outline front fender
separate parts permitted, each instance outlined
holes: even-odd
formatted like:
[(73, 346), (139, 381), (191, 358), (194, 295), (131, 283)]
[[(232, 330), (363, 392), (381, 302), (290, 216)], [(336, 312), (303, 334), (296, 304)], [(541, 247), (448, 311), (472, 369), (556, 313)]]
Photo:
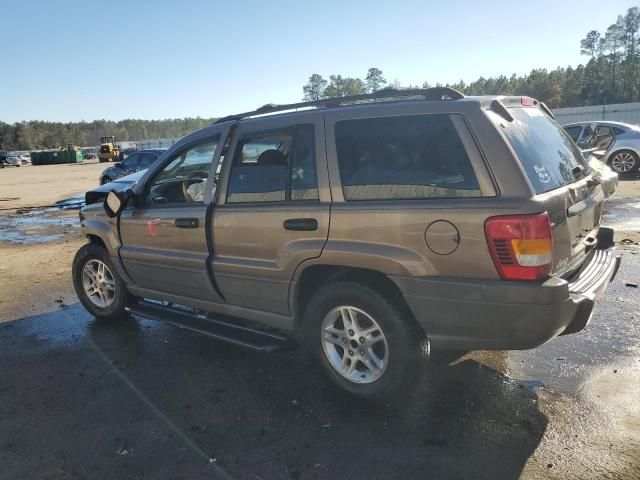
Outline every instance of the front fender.
[(117, 219), (109, 219), (105, 218), (95, 219), (96, 218), (85, 218), (81, 220), (80, 226), (82, 234), (86, 236), (94, 236), (99, 238), (104, 244), (108, 252), (111, 257), (117, 257), (120, 246), (119, 237), (117, 231)]

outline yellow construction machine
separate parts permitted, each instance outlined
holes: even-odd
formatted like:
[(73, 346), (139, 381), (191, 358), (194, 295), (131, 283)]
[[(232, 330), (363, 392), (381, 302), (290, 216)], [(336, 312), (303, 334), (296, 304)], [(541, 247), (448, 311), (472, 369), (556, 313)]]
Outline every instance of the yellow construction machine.
[(119, 146), (115, 142), (114, 136), (102, 136), (100, 140), (100, 147), (98, 152), (98, 156), (100, 163), (104, 162), (121, 160), (121, 151)]

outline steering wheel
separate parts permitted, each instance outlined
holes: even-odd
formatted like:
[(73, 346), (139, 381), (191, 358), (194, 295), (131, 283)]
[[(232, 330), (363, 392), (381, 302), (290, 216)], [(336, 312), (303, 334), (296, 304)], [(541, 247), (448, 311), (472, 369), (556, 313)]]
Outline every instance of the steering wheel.
[[(202, 174), (202, 172), (195, 171), (188, 174), (182, 181), (182, 192), (187, 202), (190, 203), (197, 202), (190, 195), (188, 192), (188, 189), (191, 184), (191, 180), (195, 177)], [(204, 182), (204, 178), (199, 178), (200, 182)], [(198, 182), (193, 182), (196, 183)]]

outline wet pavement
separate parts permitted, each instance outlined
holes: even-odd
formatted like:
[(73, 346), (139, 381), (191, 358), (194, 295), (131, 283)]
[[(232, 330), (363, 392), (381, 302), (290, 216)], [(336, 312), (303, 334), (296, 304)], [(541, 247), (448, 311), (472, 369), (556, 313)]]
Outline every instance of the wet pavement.
[(640, 232), (640, 198), (635, 201), (631, 201), (627, 198), (612, 198), (607, 204), (606, 210), (603, 215), (604, 222), (610, 224), (615, 225), (617, 230), (625, 231)]
[(45, 243), (61, 239), (75, 229), (77, 230), (79, 226), (79, 222), (77, 214), (71, 215), (65, 212), (55, 213), (45, 213), (35, 210), (29, 212), (6, 216), (0, 216), (0, 241), (18, 244), (24, 244)]
[(146, 320), (131, 319), (110, 324), (95, 321), (77, 304), (50, 314), (31, 317), (0, 326), (0, 432), (0, 462), (7, 478), (264, 478), (425, 478), (453, 478), (471, 475), (475, 478), (518, 478), (525, 462), (536, 448), (548, 421), (538, 409), (535, 389), (470, 359), (447, 369), (428, 369), (421, 388), (399, 405), (376, 406), (354, 401), (328, 387), (300, 350), (272, 355), (260, 354), (219, 343), (207, 337)]
[[(424, 365), (421, 386), (399, 403), (378, 406), (356, 401), (329, 387), (300, 350), (267, 355), (241, 349), (171, 326), (133, 317), (112, 323), (96, 321), (77, 303), (55, 311), (0, 325), (0, 460), (3, 478), (395, 478), (520, 478), (528, 462), (556, 472), (593, 467), (594, 458), (606, 458), (605, 472), (621, 474), (613, 478), (638, 478), (640, 471), (637, 412), (629, 401), (637, 393), (640, 334), (638, 290), (624, 286), (622, 279), (640, 277), (640, 257), (627, 250), (620, 274), (600, 303), (590, 325), (581, 333), (555, 339), (538, 349), (525, 352), (480, 352), (448, 365)], [(619, 437), (621, 423), (629, 428), (629, 437)], [(593, 447), (592, 441), (608, 443), (602, 449)], [(523, 478), (538, 478), (535, 469)]]
[(45, 243), (59, 240), (80, 228), (77, 213), (69, 211), (79, 210), (84, 204), (84, 195), (77, 195), (57, 202), (51, 205), (17, 209), (6, 215), (0, 216), (0, 242), (6, 242), (16, 244), (28, 244)]
[(561, 336), (536, 349), (510, 352), (498, 365), (505, 371), (516, 378), (533, 378), (558, 391), (570, 393), (577, 391), (597, 366), (615, 365), (628, 357), (633, 357), (640, 361), (640, 289), (626, 286), (625, 281), (640, 281), (640, 249), (629, 249), (618, 251), (623, 256), (621, 269), (596, 306), (596, 313), (588, 326), (577, 334)]

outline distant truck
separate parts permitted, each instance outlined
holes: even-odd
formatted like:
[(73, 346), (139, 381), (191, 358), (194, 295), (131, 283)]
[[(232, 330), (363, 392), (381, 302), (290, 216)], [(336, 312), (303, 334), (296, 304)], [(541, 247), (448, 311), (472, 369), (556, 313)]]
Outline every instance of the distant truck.
[(122, 160), (122, 153), (119, 146), (115, 142), (114, 136), (102, 136), (100, 140), (100, 147), (98, 153), (98, 158), (101, 163), (111, 161), (115, 161)]

